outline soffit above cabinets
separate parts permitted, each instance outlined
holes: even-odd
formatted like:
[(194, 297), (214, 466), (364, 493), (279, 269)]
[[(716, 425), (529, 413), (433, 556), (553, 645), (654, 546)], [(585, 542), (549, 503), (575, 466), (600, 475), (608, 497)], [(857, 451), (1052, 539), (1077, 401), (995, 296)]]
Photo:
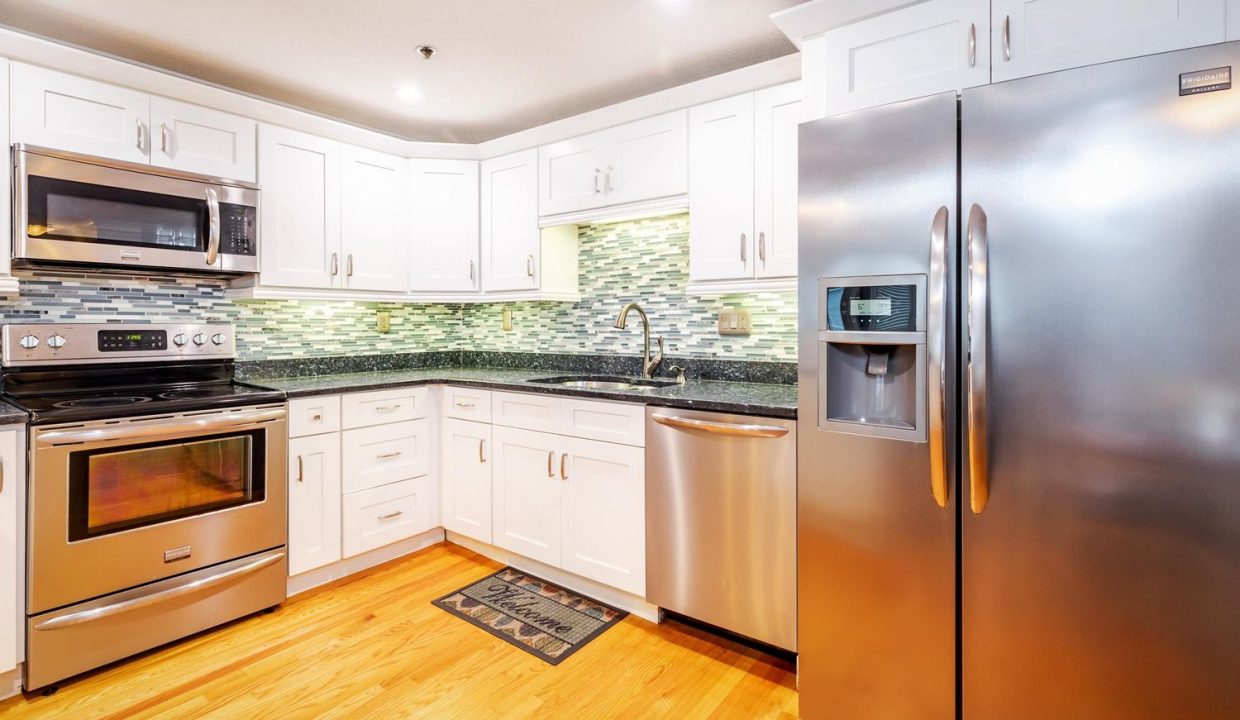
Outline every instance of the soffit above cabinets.
[[(187, 75), (405, 138), (432, 141), (475, 143), (792, 53), (794, 45), (769, 21), (770, 14), (796, 4), (799, 0), (532, 0), (516, 3), (378, 0), (362, 5), (347, 3), (305, 3), (289, 0), (256, 3), (239, 0), (217, 0), (211, 3), (168, 3), (161, 0), (7, 0), (0, 15), (1, 24)], [(422, 42), (438, 47), (434, 58), (425, 62), (414, 50)], [(413, 88), (422, 99), (407, 103), (396, 91)]]

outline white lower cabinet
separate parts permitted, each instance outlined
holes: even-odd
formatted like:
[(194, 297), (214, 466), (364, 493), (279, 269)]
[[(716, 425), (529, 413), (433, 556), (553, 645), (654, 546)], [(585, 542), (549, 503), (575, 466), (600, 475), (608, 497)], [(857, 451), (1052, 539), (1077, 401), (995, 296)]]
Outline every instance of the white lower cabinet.
[(289, 440), (288, 533), (289, 575), (295, 575), (341, 560), (341, 472), (340, 437), (337, 432), (301, 437), (294, 437)]
[(430, 435), (429, 420), (421, 419), (344, 431), (341, 438), (343, 466), (349, 469), (342, 486), (343, 492), (348, 493), (369, 489), (406, 479), (426, 475), (430, 469)]
[(0, 639), (0, 673), (15, 670), (18, 661), (19, 643), (18, 629), (19, 605), (17, 581), (24, 563), (19, 557), (19, 513), (18, 492), (24, 478), (20, 454), (25, 452), (24, 443), (19, 443), (19, 429), (6, 429), (0, 431), (0, 579)]
[(343, 557), (351, 557), (415, 535), (431, 528), (429, 477), (424, 476), (343, 495)]
[(561, 508), (562, 482), (559, 463), (564, 456), (556, 451), (566, 441), (562, 437), (545, 433), (498, 426), (493, 428), (494, 445), (493, 498), (493, 544), (541, 562), (557, 566), (561, 564)]
[(442, 482), (441, 495), (443, 524), (446, 529), (488, 544), (492, 544), (492, 471), (493, 459), (492, 428), (489, 424), (445, 417), (441, 428), (442, 450)]
[(578, 438), (563, 438), (561, 521), (562, 548), (560, 565), (566, 570), (637, 595), (645, 595), (645, 540), (644, 449)]

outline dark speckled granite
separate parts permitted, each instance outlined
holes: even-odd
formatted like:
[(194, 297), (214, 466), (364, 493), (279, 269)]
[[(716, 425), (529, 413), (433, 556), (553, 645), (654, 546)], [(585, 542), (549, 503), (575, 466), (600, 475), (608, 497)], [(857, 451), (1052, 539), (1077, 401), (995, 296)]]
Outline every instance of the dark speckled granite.
[(685, 385), (641, 390), (591, 390), (534, 383), (529, 380), (565, 374), (564, 369), (544, 370), (500, 368), (424, 368), (329, 375), (261, 379), (258, 384), (285, 391), (290, 398), (432, 384), (446, 384), (480, 387), (499, 390), (565, 395), (595, 399), (637, 402), (649, 405), (788, 418), (796, 418), (797, 396), (795, 385), (747, 383), (690, 379)]
[[(248, 379), (278, 378), (433, 368), (483, 368), (537, 370), (558, 370), (570, 372), (632, 376), (640, 374), (641, 362), (638, 356), (466, 351), (444, 351), (438, 352), (351, 356), (242, 362), (237, 364), (238, 373)], [(664, 360), (657, 374), (663, 377), (674, 377), (670, 369), (674, 364), (686, 368), (686, 376), (691, 379), (770, 384), (796, 384), (796, 365), (791, 363), (740, 361), (669, 357)]]
[(25, 424), (28, 419), (27, 413), (13, 406), (0, 401), (0, 425), (21, 424)]

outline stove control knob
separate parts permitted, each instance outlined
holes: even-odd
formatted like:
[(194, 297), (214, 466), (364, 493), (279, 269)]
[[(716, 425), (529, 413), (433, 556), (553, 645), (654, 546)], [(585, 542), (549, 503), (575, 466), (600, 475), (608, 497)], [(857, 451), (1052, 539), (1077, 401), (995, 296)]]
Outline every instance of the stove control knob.
[(53, 349), (58, 349), (63, 348), (66, 342), (66, 338), (58, 334), (55, 334), (47, 339), (47, 346)]
[(179, 333), (173, 337), (173, 343), (178, 347), (186, 345), (189, 341), (189, 337), (183, 333)]
[(218, 333), (213, 335), (211, 339), (215, 345), (222, 345), (227, 341), (227, 337), (224, 333)]
[(39, 338), (30, 334), (28, 334), (20, 338), (19, 343), (22, 348), (29, 350), (35, 349), (40, 343)]
[(206, 337), (204, 333), (199, 333), (193, 336), (193, 341), (196, 345), (201, 346), (206, 343)]

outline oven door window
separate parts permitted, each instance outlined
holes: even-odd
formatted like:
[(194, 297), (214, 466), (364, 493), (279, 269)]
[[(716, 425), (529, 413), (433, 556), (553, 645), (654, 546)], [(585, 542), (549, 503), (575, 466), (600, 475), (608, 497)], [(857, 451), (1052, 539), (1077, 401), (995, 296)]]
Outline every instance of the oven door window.
[(194, 251), (206, 251), (207, 200), (126, 189), (31, 175), (28, 179), (28, 208), (27, 233), (29, 237), (82, 242)]
[(71, 454), (69, 460), (69, 541), (75, 541), (263, 501), (265, 496), (264, 430), (257, 429), (241, 433), (191, 438), (123, 447), (79, 451)]

